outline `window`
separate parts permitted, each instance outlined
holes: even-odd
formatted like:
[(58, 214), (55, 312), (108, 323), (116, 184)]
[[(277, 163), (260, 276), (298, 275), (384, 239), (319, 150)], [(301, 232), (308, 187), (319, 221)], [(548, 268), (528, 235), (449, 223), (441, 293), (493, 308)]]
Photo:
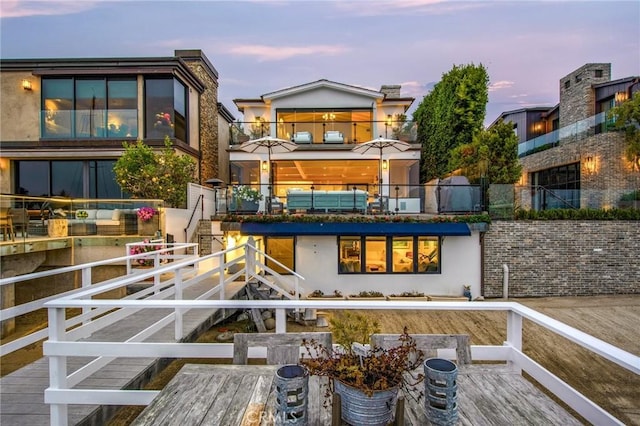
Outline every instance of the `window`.
[(594, 70), (594, 74), (595, 78), (602, 78), (603, 76), (603, 70), (599, 69), (595, 69), (597, 70)]
[(184, 85), (173, 78), (147, 78), (145, 81), (145, 110), (146, 134), (148, 138), (158, 139), (162, 139), (166, 136), (187, 142), (187, 103), (188, 105), (187, 89)]
[(16, 184), (15, 193), (33, 196), (60, 196), (80, 198), (120, 198), (124, 195), (116, 181), (113, 171), (114, 160), (100, 160), (64, 161), (16, 161)]
[(535, 191), (532, 201), (533, 205), (536, 210), (544, 210), (558, 208), (580, 208), (580, 163), (570, 164), (538, 171), (531, 174), (531, 181), (533, 185), (543, 187), (544, 190)]
[(41, 130), (42, 138), (75, 138), (80, 139), (137, 137), (137, 84), (135, 78), (119, 78), (94, 77), (90, 78), (42, 78), (42, 97)]
[(436, 236), (338, 236), (339, 254), (339, 264), (338, 273), (343, 274), (358, 273), (373, 274), (390, 273), (399, 274), (440, 273), (440, 238)]
[(565, 81), (564, 86), (565, 89), (569, 89), (571, 84), (570, 80), (566, 80), (568, 81)]
[[(295, 244), (294, 237), (266, 237), (266, 241), (265, 245), (267, 254), (291, 270), (294, 270), (295, 265), (294, 254), (294, 250)], [(277, 263), (267, 258), (266, 261), (266, 266), (281, 274), (290, 273)]]
[[(327, 141), (327, 132), (332, 132), (338, 139), (333, 138), (330, 142), (354, 143), (372, 139), (371, 131), (372, 123), (372, 111), (368, 109), (280, 109), (276, 110), (277, 131), (277, 137), (290, 140), (296, 137), (302, 137), (302, 133), (306, 137), (305, 142), (320, 143)], [(252, 137), (259, 137), (261, 129), (252, 124)]]

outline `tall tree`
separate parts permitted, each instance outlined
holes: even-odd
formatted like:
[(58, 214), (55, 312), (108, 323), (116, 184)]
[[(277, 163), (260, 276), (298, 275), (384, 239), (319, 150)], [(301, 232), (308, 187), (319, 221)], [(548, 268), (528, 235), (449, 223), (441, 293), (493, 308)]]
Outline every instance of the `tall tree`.
[(425, 96), (413, 115), (418, 127), (417, 139), (422, 145), (421, 181), (425, 182), (437, 177), (442, 177), (451, 171), (449, 167), (449, 159), (451, 151), (458, 146), (471, 142), (474, 133), (482, 129), (488, 97), (488, 73), (482, 64), (478, 65), (466, 65), (454, 66), (451, 71), (443, 75), (442, 79), (427, 96)]
[(472, 182), (478, 182), (482, 176), (486, 177), (489, 183), (502, 184), (509, 184), (517, 182), (520, 178), (522, 171), (522, 167), (518, 161), (517, 152), (518, 139), (513, 130), (513, 123), (504, 123), (501, 119), (496, 125), (487, 130), (481, 130), (474, 135), (471, 143), (461, 145), (452, 150), (449, 168), (453, 170), (461, 168), (463, 173)]

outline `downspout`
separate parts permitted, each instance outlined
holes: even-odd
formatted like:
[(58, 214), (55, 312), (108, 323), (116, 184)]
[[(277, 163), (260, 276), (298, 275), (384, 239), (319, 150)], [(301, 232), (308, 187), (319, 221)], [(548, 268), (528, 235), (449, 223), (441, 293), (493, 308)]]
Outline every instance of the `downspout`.
[(503, 297), (504, 299), (508, 299), (508, 294), (509, 274), (509, 268), (507, 264), (503, 264), (502, 269), (503, 267)]

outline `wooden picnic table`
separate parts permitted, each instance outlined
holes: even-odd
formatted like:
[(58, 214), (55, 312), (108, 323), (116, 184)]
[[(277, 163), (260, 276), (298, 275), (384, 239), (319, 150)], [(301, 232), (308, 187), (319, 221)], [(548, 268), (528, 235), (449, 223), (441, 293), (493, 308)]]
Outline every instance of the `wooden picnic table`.
[[(236, 365), (186, 364), (131, 425), (137, 426), (154, 425), (187, 425), (256, 426), (273, 425), (275, 418), (275, 391), (274, 378), (278, 366), (268, 365)], [(466, 425), (581, 425), (581, 423), (520, 375), (506, 368), (487, 365), (475, 365), (461, 368), (458, 377), (458, 388), (459, 424)], [(310, 426), (331, 426), (331, 401), (324, 401), (327, 378), (309, 377), (308, 417)], [(405, 425), (429, 425), (423, 405), (424, 399), (419, 402), (405, 398)]]

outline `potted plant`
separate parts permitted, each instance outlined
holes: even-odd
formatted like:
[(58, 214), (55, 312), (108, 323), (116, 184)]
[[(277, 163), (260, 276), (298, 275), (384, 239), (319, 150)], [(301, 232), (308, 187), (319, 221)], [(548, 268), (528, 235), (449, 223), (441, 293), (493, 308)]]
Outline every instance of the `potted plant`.
[(241, 212), (258, 212), (258, 202), (263, 199), (262, 194), (257, 190), (245, 185), (237, 185), (233, 187), (233, 198), (235, 202), (236, 211)]
[(332, 294), (325, 295), (323, 291), (321, 290), (315, 290), (309, 294), (307, 296), (308, 299), (318, 298), (329, 299), (344, 299), (344, 297), (340, 291), (336, 289)]
[(424, 362), (424, 353), (416, 348), (416, 344), (405, 328), (396, 345), (388, 349), (376, 347), (370, 348), (352, 339), (365, 332), (367, 340), (374, 325), (363, 315), (356, 314), (345, 318), (332, 318), (332, 331), (338, 336), (336, 350), (326, 348), (314, 340), (302, 342), (307, 351), (300, 361), (312, 375), (325, 376), (330, 380), (325, 398), (335, 394), (340, 395), (341, 407), (341, 419), (351, 424), (387, 425), (391, 419), (400, 388), (406, 395), (422, 397), (424, 393), (418, 386), (424, 379), (424, 375), (416, 370)]
[[(149, 239), (144, 239), (141, 244), (131, 246), (129, 255), (133, 255), (151, 252), (162, 249), (162, 245), (152, 244)], [(135, 259), (135, 262), (142, 266), (154, 266), (154, 261), (153, 256), (145, 257), (142, 256)]]

